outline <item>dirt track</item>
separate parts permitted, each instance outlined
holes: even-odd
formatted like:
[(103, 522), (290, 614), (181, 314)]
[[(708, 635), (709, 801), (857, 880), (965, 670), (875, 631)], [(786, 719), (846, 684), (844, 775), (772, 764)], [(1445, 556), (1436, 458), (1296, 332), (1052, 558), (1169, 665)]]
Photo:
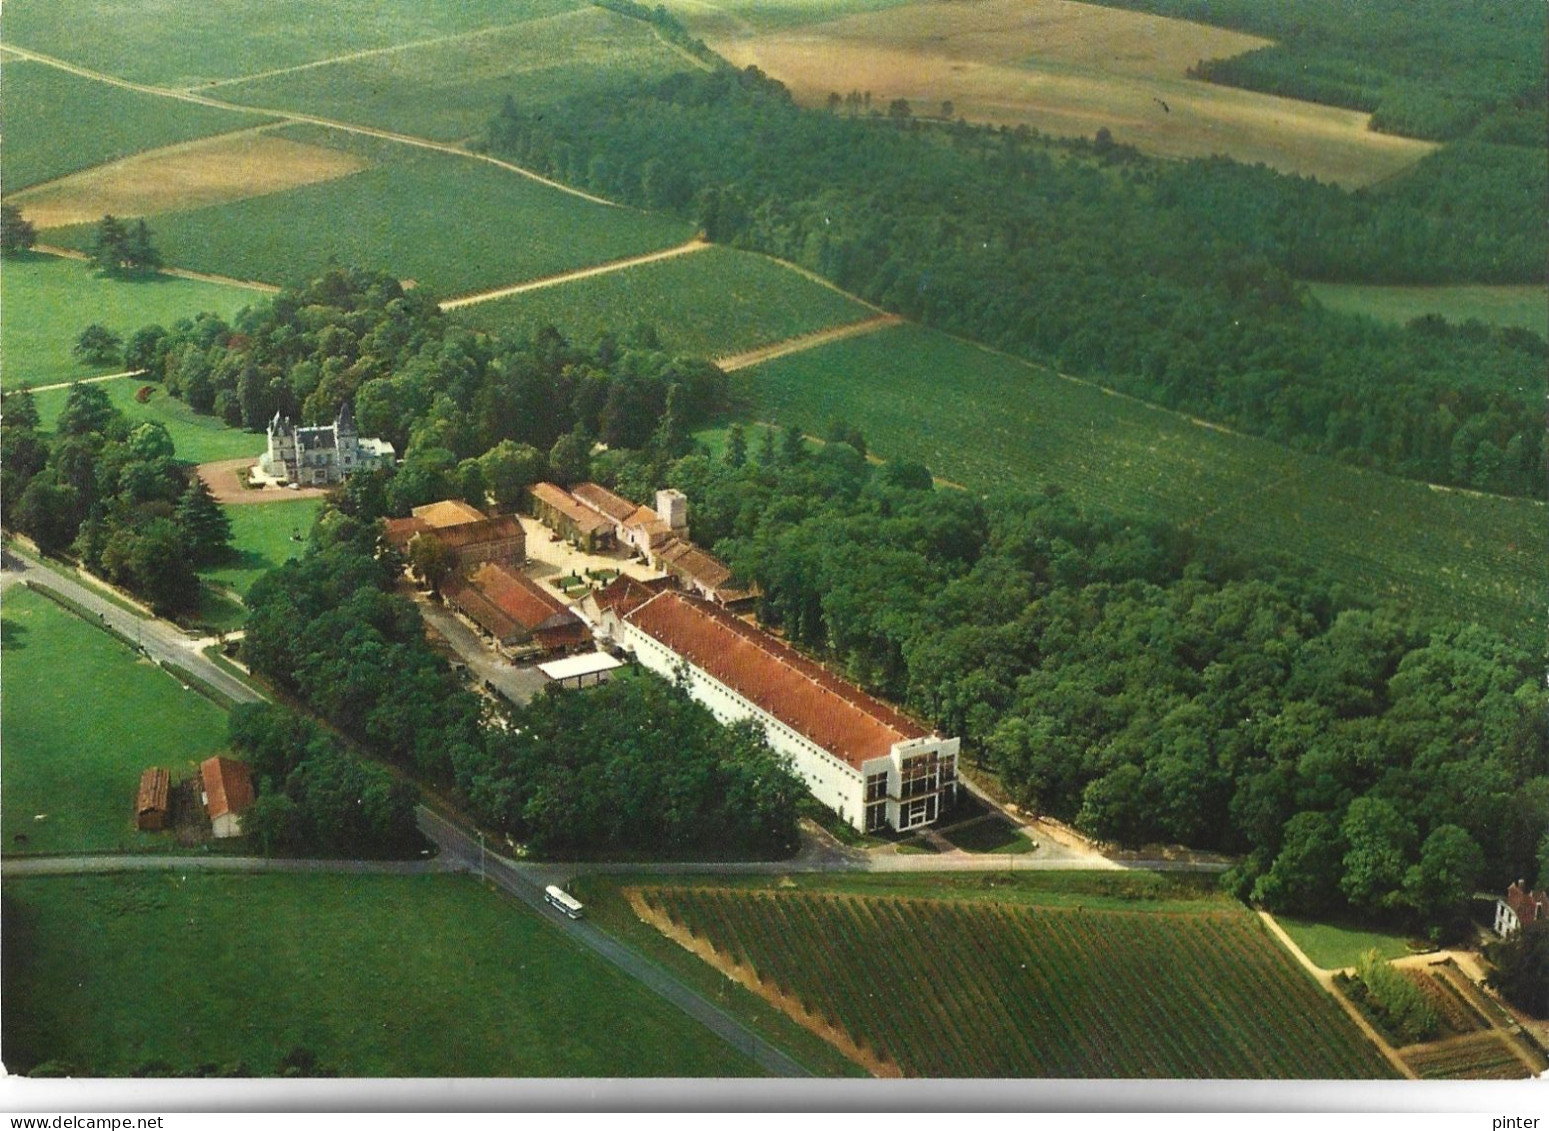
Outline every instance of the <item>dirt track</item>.
[(872, 318), (789, 339), (739, 354), (716, 358), (715, 362), (722, 370), (729, 372), (755, 365), (791, 354), (804, 351), (851, 337), (865, 334), (903, 323), (898, 315), (882, 314)]
[(707, 249), (712, 245), (701, 238), (696, 238), (678, 246), (638, 256), (571, 271), (460, 297), (442, 302), (439, 309), (446, 311), (491, 301), (530, 291), (558, 285)]

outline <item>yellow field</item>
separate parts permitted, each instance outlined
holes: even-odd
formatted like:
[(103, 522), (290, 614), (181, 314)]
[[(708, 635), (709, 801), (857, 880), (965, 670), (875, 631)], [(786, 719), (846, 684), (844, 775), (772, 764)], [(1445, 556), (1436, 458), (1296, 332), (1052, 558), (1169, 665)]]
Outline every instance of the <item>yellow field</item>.
[(237, 201), (349, 175), (368, 167), (368, 162), (356, 155), (273, 136), (262, 127), (142, 153), (57, 180), (10, 197), (40, 230), (96, 220), (106, 214), (135, 217)]
[(822, 105), (830, 92), (871, 91), (873, 109), (884, 110), (892, 99), (905, 98), (917, 115), (938, 116), (944, 101), (952, 101), (954, 115), (992, 124), (1027, 124), (1049, 134), (1088, 136), (1106, 126), (1116, 139), (1162, 157), (1188, 157), (1224, 153), (1239, 160), (1354, 186), (1379, 181), (1416, 162), (1435, 146), (1370, 131), (1368, 114), (1189, 80), (1184, 71), (1200, 59), (1232, 56), (1265, 45), (1268, 41), (1222, 29), (1065, 0), (932, 0), (783, 28), (759, 19), (758, 9), (730, 0), (675, 0), (670, 6), (717, 51), (739, 66), (756, 65), (788, 85), (803, 104)]

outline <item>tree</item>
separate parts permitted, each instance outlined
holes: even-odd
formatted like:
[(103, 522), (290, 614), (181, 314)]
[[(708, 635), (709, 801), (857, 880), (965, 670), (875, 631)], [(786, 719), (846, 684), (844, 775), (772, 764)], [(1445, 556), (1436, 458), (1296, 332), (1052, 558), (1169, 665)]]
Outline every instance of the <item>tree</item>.
[(908, 100), (900, 98), (891, 101), (888, 108), (888, 115), (889, 119), (901, 125), (908, 124), (912, 116), (912, 110)]
[(128, 535), (132, 540), (127, 557), (135, 588), (148, 598), (154, 610), (161, 614), (177, 614), (198, 607), (199, 581), (185, 546), (182, 531), (171, 519), (153, 519), (140, 533)]
[(168, 334), (164, 328), (158, 325), (148, 325), (134, 331), (129, 337), (124, 349), (123, 361), (126, 367), (136, 371), (153, 371), (157, 370), (164, 355), (165, 345)]
[(67, 393), (65, 405), (56, 423), (56, 432), (62, 436), (107, 435), (115, 423), (121, 420), (121, 415), (101, 385), (77, 382), (71, 385)]
[(129, 263), (129, 235), (120, 221), (109, 213), (99, 222), (88, 252), (88, 259), (93, 268), (106, 274), (117, 274)]
[(941, 102), (941, 116), (946, 119), (951, 119), (955, 113), (955, 106), (952, 100), (948, 99)]
[(547, 461), (542, 452), (531, 445), (504, 439), (479, 458), (485, 482), (498, 505), (507, 508), (514, 508), (520, 503), (524, 493), (530, 486), (545, 479), (548, 474)]
[(442, 584), (450, 577), (456, 565), (456, 555), (441, 539), (432, 534), (422, 533), (414, 538), (409, 546), (409, 563), (413, 572), (425, 586), (438, 593)]
[(1281, 848), (1268, 872), (1258, 878), (1253, 889), (1253, 897), (1272, 909), (1316, 916), (1334, 911), (1340, 904), (1339, 880), (1343, 845), (1335, 815), (1325, 812), (1305, 811), (1295, 814), (1285, 826)]
[(24, 218), (19, 209), (11, 204), (2, 204), (0, 208), (0, 253), (8, 255), (31, 249), (36, 244), (36, 233), (35, 226)]
[(1404, 895), (1415, 909), (1421, 923), (1431, 929), (1438, 939), (1467, 924), (1470, 897), (1484, 872), (1485, 862), (1481, 848), (1466, 831), (1455, 825), (1443, 825), (1433, 829), (1422, 845), (1419, 862), (1408, 869), (1404, 881)]
[(94, 323), (84, 328), (76, 338), (72, 348), (72, 354), (80, 363), (99, 366), (116, 365), (121, 361), (123, 341), (121, 336), (101, 324)]
[(781, 435), (779, 462), (782, 466), (791, 467), (803, 462), (808, 454), (805, 436), (799, 425), (791, 424), (786, 426)]
[(137, 273), (149, 273), (159, 269), (162, 264), (161, 256), (152, 243), (150, 232), (145, 220), (141, 218), (127, 237), (126, 245), (128, 270)]
[(578, 424), (575, 429), (557, 439), (549, 454), (548, 461), (553, 475), (559, 485), (567, 487), (590, 479), (590, 457), (592, 440)]
[(1487, 984), (1497, 989), (1510, 1001), (1534, 1017), (1549, 1018), (1549, 919), (1541, 918), (1534, 922), (1524, 925), (1506, 939), (1489, 948), (1488, 955), (1496, 967), (1487, 977)]
[(216, 501), (204, 480), (196, 477), (178, 504), (174, 519), (184, 536), (192, 560), (202, 565), (219, 561), (229, 551), (232, 532), (230, 520), (224, 510)]
[(1415, 836), (1414, 826), (1387, 800), (1363, 795), (1352, 802), (1341, 825), (1341, 833), (1348, 847), (1342, 861), (1344, 871), (1339, 886), (1352, 906), (1367, 912), (1390, 911), (1402, 905), (1407, 856)]
[(264, 791), (241, 816), (241, 832), (258, 844), (262, 853), (268, 855), (290, 848), (297, 838), (299, 829), (298, 813), (296, 803), (282, 792)]

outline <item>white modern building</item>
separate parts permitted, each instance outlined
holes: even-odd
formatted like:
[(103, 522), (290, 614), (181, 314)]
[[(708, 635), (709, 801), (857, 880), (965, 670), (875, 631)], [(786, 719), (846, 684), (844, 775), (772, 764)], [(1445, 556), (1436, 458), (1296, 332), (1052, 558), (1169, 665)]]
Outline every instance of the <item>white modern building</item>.
[(795, 770), (815, 797), (860, 831), (914, 829), (935, 822), (956, 794), (959, 739), (943, 737), (818, 665), (778, 639), (711, 603), (676, 590), (654, 591), (626, 579), (601, 592), (594, 606), (595, 633), (630, 651), (641, 665), (671, 680), (686, 676), (689, 692), (726, 724), (752, 718), (762, 724), (771, 747), (791, 758)]

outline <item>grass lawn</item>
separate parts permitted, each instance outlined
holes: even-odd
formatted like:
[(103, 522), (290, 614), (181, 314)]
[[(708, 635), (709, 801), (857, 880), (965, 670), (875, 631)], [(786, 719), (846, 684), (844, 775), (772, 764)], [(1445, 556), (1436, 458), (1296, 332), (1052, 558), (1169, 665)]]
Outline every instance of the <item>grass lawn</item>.
[(486, 330), (511, 329), (528, 332), (550, 323), (577, 342), (591, 343), (606, 329), (621, 334), (643, 323), (654, 326), (668, 352), (713, 357), (735, 353), (873, 316), (866, 306), (759, 255), (721, 247), (705, 250), (459, 309), (456, 318)]
[(1277, 551), (1325, 571), (1355, 594), (1386, 599), (1417, 612), (1477, 621), (1541, 644), (1549, 562), (1540, 552), (1545, 511), (1540, 503), (1437, 489), (1293, 452), (1272, 443), (1227, 432), (924, 329), (905, 325), (806, 351), (739, 371), (734, 377), (755, 418), (793, 423), (818, 434), (836, 416), (858, 426), (878, 456), (921, 459), (936, 475), (978, 491), (1058, 484), (1082, 505), (1160, 518), (1254, 552)]
[(26, 1072), (45, 1061), (63, 1062), (82, 1075), (127, 1075), (156, 1060), (180, 1069), (243, 1062), (256, 1074), (273, 1074), (281, 1058), (298, 1047), (311, 1051), (325, 1070), (341, 1076), (728, 1076), (757, 1074), (751, 1062), (671, 1006), (564, 937), (554, 925), (466, 876), (168, 875), (36, 878), (6, 882), (4, 893), (4, 1021), (8, 1068)]
[(210, 310), (229, 320), (244, 307), (266, 301), (267, 296), (248, 289), (158, 275), (138, 281), (113, 280), (96, 275), (82, 262), (33, 253), (7, 258), (0, 273), (0, 306), (5, 311), (0, 323), (0, 386), (9, 391), (23, 384), (40, 386), (123, 370), (123, 365), (95, 366), (78, 362), (70, 353), (75, 338), (88, 324), (101, 323), (125, 338), (144, 325), (158, 324), (169, 328), (176, 320)]
[[(146, 382), (136, 378), (127, 377), (100, 383), (111, 400), (131, 422), (154, 420), (165, 424), (173, 440), (177, 458), (192, 463), (202, 463), (251, 455), (256, 458), (265, 449), (264, 436), (227, 426), (217, 417), (196, 413), (183, 402), (168, 395), (160, 385), (151, 385), (154, 391), (145, 404), (135, 401), (135, 394)], [(61, 387), (35, 395), (42, 429), (51, 429), (63, 408), (70, 390)]]
[[(6, 38), (10, 42), (115, 76), (153, 84), (180, 87), (303, 64), (355, 51), (375, 49), (517, 22), (510, 0), (332, 0), (324, 7), (311, 0), (275, 0), (259, 5), (236, 0), (159, 0), (148, 10), (145, 0), (16, 0), (6, 5)], [(559, 7), (570, 0), (523, 0), (522, 9)]]
[(170, 834), (141, 833), (133, 827), (133, 809), (141, 771), (156, 764), (170, 769), (176, 780), (195, 772), (199, 761), (225, 748), (226, 714), (99, 628), (94, 628), (41, 595), (13, 587), (5, 596), (0, 689), (3, 693), (5, 740), (0, 750), (0, 833), (6, 853), (61, 853), (119, 851), (168, 846)]
[(1355, 966), (1368, 951), (1375, 949), (1381, 958), (1390, 959), (1408, 955), (1407, 936), (1373, 930), (1361, 927), (1319, 922), (1277, 914), (1276, 920), (1315, 964), (1327, 970), (1335, 970)]
[(1124, 900), (1094, 878), (1067, 875), (1042, 899), (1037, 883), (1020, 889), (998, 876), (912, 877), (899, 894), (819, 877), (723, 883), (723, 879), (638, 878), (649, 905), (718, 950), (720, 968), (729, 954), (756, 971), (763, 986), (790, 995), (856, 1045), (907, 1076), (1006, 1077), (1389, 1078), (1390, 1067), (1323, 990), (1243, 907), (1209, 894), (1189, 902), (1186, 888), (1155, 879), (1163, 898)]
[(1028, 853), (1035, 849), (1034, 843), (1012, 822), (998, 815), (967, 822), (958, 827), (946, 830), (942, 834), (951, 844), (966, 851), (979, 853), (1018, 854)]
[[(158, 216), (152, 230), (168, 264), (220, 275), (285, 285), (313, 279), (334, 262), (387, 271), (432, 289), (439, 297), (452, 297), (656, 250), (685, 241), (692, 233), (689, 224), (664, 217), (593, 203), (475, 159), (298, 127), (283, 134), (311, 143), (335, 145), (365, 154), (380, 164), (351, 176), (241, 201)], [(50, 232), (53, 242), (84, 249), (92, 239), (91, 225), (79, 225)]]
[(1315, 282), (1307, 284), (1313, 295), (1324, 305), (1332, 309), (1366, 315), (1383, 322), (1402, 324), (1426, 314), (1439, 314), (1454, 324), (1473, 319), (1490, 325), (1523, 327), (1549, 338), (1549, 291), (1540, 286), (1497, 286), (1475, 285), (1439, 286), (1385, 286)]
[(506, 28), (482, 35), (421, 46), (223, 86), (214, 91), (223, 100), (314, 115), (449, 142), (480, 135), (506, 95), (527, 109), (632, 77), (659, 78), (693, 66), (642, 22), (590, 5), (551, 1), (513, 9)]
[[(4, 143), (5, 187), (7, 194), (144, 150), (251, 126), (265, 120), (262, 115), (181, 102), (88, 79), (39, 63), (6, 58), (0, 72), (0, 100), (6, 108)], [(55, 13), (68, 19), (78, 5), (32, 1), (6, 5), (6, 41), (25, 45), (16, 25), (26, 22), (25, 12)], [(146, 18), (141, 23), (167, 31), (159, 21)], [(166, 43), (176, 42), (179, 36), (166, 34)], [(26, 216), (25, 201), (18, 205)]]
[(321, 499), (300, 499), (270, 503), (225, 506), (224, 510), (231, 522), (233, 555), (229, 562), (199, 571), (204, 579), (229, 587), (244, 596), (255, 580), (265, 572), (300, 554), (305, 545), (305, 539), (322, 504)]

